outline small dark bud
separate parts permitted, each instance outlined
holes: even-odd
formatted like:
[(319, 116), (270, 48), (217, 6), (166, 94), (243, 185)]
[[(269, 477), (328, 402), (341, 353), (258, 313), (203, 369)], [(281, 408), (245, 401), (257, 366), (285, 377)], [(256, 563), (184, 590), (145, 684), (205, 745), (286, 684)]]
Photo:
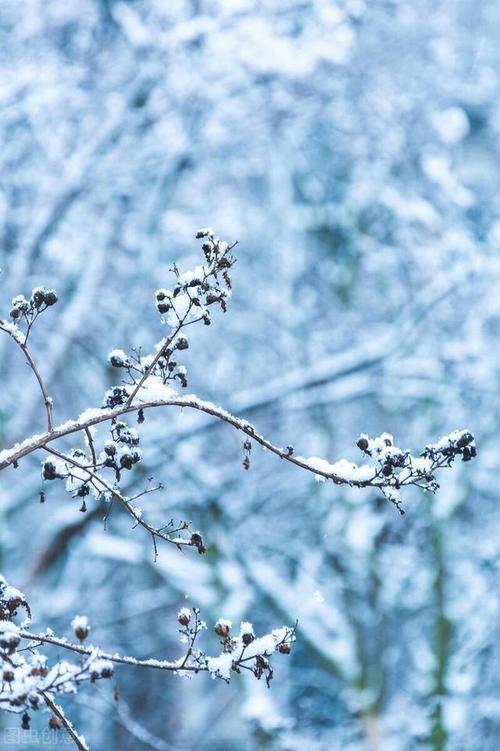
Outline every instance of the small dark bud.
[(165, 302), (161, 302), (157, 304), (157, 308), (160, 314), (162, 314), (167, 313), (170, 309), (171, 306), (167, 303)]
[(244, 645), (247, 646), (254, 641), (255, 637), (253, 633), (249, 632), (248, 633), (244, 633), (241, 638)]
[(112, 366), (116, 368), (121, 368), (125, 366), (125, 361), (121, 356), (114, 354), (110, 356), (109, 361)]
[(291, 650), (290, 644), (285, 642), (278, 646), (278, 651), (282, 654), (290, 654)]
[(366, 452), (368, 448), (369, 444), (367, 439), (365, 437), (361, 437), (357, 442), (357, 444), (356, 444), (361, 451)]
[(214, 630), (217, 635), (224, 639), (228, 638), (230, 633), (230, 628), (229, 623), (223, 620), (219, 620), (215, 625)]
[(143, 408), (141, 408), (138, 410), (137, 419), (138, 424), (140, 424), (144, 423), (145, 419), (144, 416), (144, 412)]
[(127, 469), (131, 469), (132, 466), (134, 462), (132, 454), (128, 452), (124, 452), (120, 457), (120, 466), (123, 468)]
[(44, 291), (40, 289), (38, 289), (33, 291), (32, 295), (31, 300), (35, 307), (40, 307), (44, 302)]
[(178, 617), (178, 621), (180, 625), (184, 626), (188, 626), (190, 622), (191, 618), (190, 612), (186, 609), (183, 609), (179, 612)]
[(40, 503), (44, 503), (46, 499), (45, 497), (45, 493), (44, 491), (40, 491), (39, 499)]
[(181, 337), (177, 340), (176, 345), (176, 349), (181, 350), (183, 350), (188, 349), (189, 345), (187, 339), (183, 337)]
[(22, 718), (22, 729), (25, 730), (29, 730), (30, 728), (30, 724), (31, 720), (30, 716), (28, 712), (24, 712)]
[(56, 292), (53, 290), (48, 290), (43, 293), (43, 300), (47, 306), (51, 306), (57, 303), (58, 299)]
[(460, 449), (466, 446), (471, 443), (474, 439), (472, 435), (470, 433), (466, 432), (457, 440), (457, 445)]
[(77, 639), (82, 642), (87, 638), (89, 633), (90, 629), (84, 619), (79, 619), (74, 628), (74, 632)]
[(60, 718), (55, 715), (52, 715), (49, 720), (48, 724), (50, 729), (55, 730), (60, 730), (62, 726), (62, 722)]
[(44, 462), (43, 467), (42, 475), (44, 479), (49, 480), (53, 480), (59, 477), (58, 473), (57, 473), (55, 464), (49, 460)]
[(191, 544), (197, 548), (199, 554), (203, 554), (207, 551), (203, 543), (203, 540), (201, 536), (198, 532), (194, 532), (191, 536), (190, 540)]
[(13, 307), (10, 311), (10, 316), (14, 319), (16, 319), (20, 317), (21, 313), (20, 309), (17, 307)]
[(242, 462), (242, 465), (245, 470), (249, 470), (250, 466), (250, 460), (248, 456), (245, 456)]

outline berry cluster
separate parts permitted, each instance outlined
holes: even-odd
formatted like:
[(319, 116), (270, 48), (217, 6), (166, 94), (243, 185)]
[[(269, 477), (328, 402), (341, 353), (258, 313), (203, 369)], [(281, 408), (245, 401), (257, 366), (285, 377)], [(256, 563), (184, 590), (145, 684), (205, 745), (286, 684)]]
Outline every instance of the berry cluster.
[(454, 431), (436, 444), (432, 444), (426, 447), (422, 455), (434, 461), (438, 461), (443, 457), (449, 466), (457, 456), (461, 456), (463, 462), (467, 462), (476, 457), (477, 453), (474, 436), (469, 431)]
[(136, 430), (128, 426), (125, 422), (117, 421), (112, 425), (111, 432), (112, 438), (104, 443), (103, 452), (100, 458), (103, 466), (114, 470), (117, 482), (120, 482), (121, 470), (130, 470), (132, 466), (139, 462), (142, 457), (141, 451), (138, 447), (139, 443), (139, 436)]
[[(0, 669), (0, 701), (3, 707), (22, 715), (22, 729), (29, 729), (31, 717), (30, 713), (44, 708), (49, 698), (58, 693), (74, 693), (80, 684), (86, 681), (94, 683), (98, 680), (112, 677), (114, 672), (112, 663), (107, 660), (100, 659), (95, 649), (84, 662), (72, 663), (62, 660), (50, 667), (46, 656), (30, 646), (29, 650), (21, 647), (22, 640), (26, 638), (31, 612), (25, 597), (20, 591), (8, 585), (3, 577), (0, 577), (0, 659), (4, 665)], [(89, 630), (86, 618), (79, 616), (72, 621), (75, 635), (82, 641), (87, 637)], [(20, 626), (15, 621), (19, 608), (23, 608), (28, 617)], [(56, 729), (63, 725), (53, 714), (49, 721), (50, 727)]]
[(30, 325), (38, 315), (49, 307), (53, 306), (58, 300), (56, 292), (51, 289), (46, 289), (40, 286), (33, 289), (31, 296), (28, 301), (22, 293), (13, 298), (11, 308), (9, 314), (12, 319), (17, 322), (23, 319)]
[(109, 408), (132, 402), (140, 389), (151, 390), (152, 379), (156, 379), (163, 385), (176, 383), (185, 388), (188, 384), (186, 368), (177, 362), (177, 354), (189, 348), (189, 343), (184, 330), (187, 326), (200, 322), (210, 326), (211, 320), (210, 308), (215, 305), (226, 311), (232, 287), (232, 282), (229, 272), (235, 261), (231, 253), (233, 247), (218, 238), (210, 228), (197, 231), (196, 238), (204, 240), (202, 248), (206, 263), (181, 274), (175, 264), (172, 270), (175, 276), (175, 284), (172, 289), (162, 288), (155, 292), (155, 305), (163, 321), (171, 330), (171, 334), (159, 342), (155, 353), (143, 357), (140, 350), (133, 350), (129, 356), (121, 349), (112, 350), (107, 358), (111, 366), (126, 372), (123, 386), (115, 386), (106, 393), (102, 407)]
[(363, 434), (357, 442), (357, 446), (365, 455), (370, 457), (374, 466), (375, 474), (371, 484), (378, 486), (387, 498), (394, 504), (402, 515), (404, 512), (401, 505), (400, 490), (403, 486), (414, 485), (435, 493), (439, 486), (434, 473), (444, 466), (450, 466), (459, 455), (465, 463), (477, 455), (474, 437), (469, 431), (455, 431), (434, 444), (428, 445), (419, 457), (413, 456), (410, 451), (401, 449), (394, 445), (393, 437), (386, 432), (374, 440)]

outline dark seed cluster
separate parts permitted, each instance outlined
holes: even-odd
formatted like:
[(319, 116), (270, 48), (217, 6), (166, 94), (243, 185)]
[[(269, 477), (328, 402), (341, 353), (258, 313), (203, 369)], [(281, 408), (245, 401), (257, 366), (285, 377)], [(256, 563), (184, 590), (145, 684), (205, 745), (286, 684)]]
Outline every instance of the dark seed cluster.
[(23, 295), (18, 295), (12, 299), (12, 306), (9, 313), (10, 316), (16, 323), (24, 319), (28, 324), (32, 323), (36, 316), (37, 316), (46, 309), (57, 303), (58, 299), (56, 292), (52, 289), (47, 289), (43, 287), (38, 287), (33, 290), (30, 298), (28, 299)]

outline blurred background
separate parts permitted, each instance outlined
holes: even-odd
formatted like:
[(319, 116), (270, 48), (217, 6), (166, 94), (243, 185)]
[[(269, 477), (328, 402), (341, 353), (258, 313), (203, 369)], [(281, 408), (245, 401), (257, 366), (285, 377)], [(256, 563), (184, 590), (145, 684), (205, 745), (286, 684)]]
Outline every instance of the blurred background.
[[(468, 428), (478, 436), (478, 460), (441, 473), (437, 497), (407, 490), (405, 518), (375, 493), (315, 483), (312, 476), (255, 448), (250, 472), (242, 469), (241, 435), (202, 416), (171, 411), (149, 415), (142, 434), (145, 460), (128, 476), (128, 491), (138, 491), (150, 475), (167, 486), (142, 504), (149, 519), (188, 518), (203, 533), (209, 552), (203, 557), (162, 546), (155, 565), (149, 540), (116, 511), (104, 533), (101, 507), (92, 502), (86, 515), (60, 485), (47, 487), (47, 502), (40, 507), (40, 456), (2, 473), (0, 489), (0, 562), (6, 578), (29, 594), (38, 629), (48, 625), (69, 637), (71, 616), (84, 611), (92, 623), (92, 642), (138, 656), (175, 657), (180, 651), (175, 617), (179, 606), (198, 605), (210, 627), (218, 616), (252, 621), (260, 632), (299, 619), (298, 640), (291, 656), (277, 658), (271, 690), (250, 675), (235, 676), (231, 683), (120, 668), (111, 684), (89, 686), (64, 706), (93, 749), (329, 751), (497, 751), (500, 746), (500, 512), (497, 499), (500, 362), (500, 4), (460, 0), (121, 0), (3, 0), (0, 6), (0, 289), (4, 316), (12, 296), (40, 284), (56, 288), (61, 300), (38, 323), (32, 346), (54, 397), (56, 423), (97, 405), (118, 375), (105, 364), (109, 349), (142, 345), (146, 352), (165, 333), (154, 307), (153, 290), (170, 284), (172, 262), (189, 269), (200, 258), (194, 231), (209, 225), (226, 241), (239, 240), (230, 312), (190, 335), (188, 389), (249, 419), (277, 445), (293, 444), (298, 454), (361, 460), (355, 444), (360, 432), (391, 432), (400, 446), (416, 451), (454, 428)], [(0, 339), (0, 448), (44, 429), (44, 413), (34, 379), (8, 336)], [(202, 645), (217, 654), (217, 641), (209, 628)], [(23, 748), (39, 748), (25, 735), (19, 737)], [(19, 719), (6, 716), (2, 727), (13, 727)]]

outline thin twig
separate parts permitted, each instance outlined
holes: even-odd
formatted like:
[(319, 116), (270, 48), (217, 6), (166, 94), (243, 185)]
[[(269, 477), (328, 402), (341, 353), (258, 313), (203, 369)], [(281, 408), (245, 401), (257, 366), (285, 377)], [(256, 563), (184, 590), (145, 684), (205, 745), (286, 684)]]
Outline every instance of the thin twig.
[(178, 548), (183, 545), (188, 546), (194, 546), (188, 539), (184, 542), (177, 538), (173, 540), (159, 529), (154, 528), (143, 519), (141, 515), (130, 502), (127, 498), (102, 477), (72, 457), (61, 452), (49, 446), (43, 446), (44, 450), (76, 468), (83, 471), (98, 484), (96, 486), (97, 490), (104, 488), (117, 500), (122, 504), (135, 520), (137, 525), (139, 525), (145, 529), (152, 535), (155, 546), (155, 561), (157, 557), (156, 536), (169, 543), (173, 544)]
[[(48, 393), (45, 383), (35, 362), (26, 344), (27, 336), (24, 342), (19, 341), (16, 337), (10, 334), (13, 339), (22, 351), (25, 356), (29, 366), (37, 379), (42, 394), (47, 417), (48, 430), (49, 434), (53, 429), (53, 409), (52, 400)], [(9, 333), (11, 333), (6, 329), (1, 329)]]
[(47, 705), (53, 713), (61, 722), (63, 726), (79, 751), (89, 751), (89, 748), (81, 736), (79, 736), (65, 716), (61, 707), (54, 702), (48, 694), (42, 692), (42, 695)]

